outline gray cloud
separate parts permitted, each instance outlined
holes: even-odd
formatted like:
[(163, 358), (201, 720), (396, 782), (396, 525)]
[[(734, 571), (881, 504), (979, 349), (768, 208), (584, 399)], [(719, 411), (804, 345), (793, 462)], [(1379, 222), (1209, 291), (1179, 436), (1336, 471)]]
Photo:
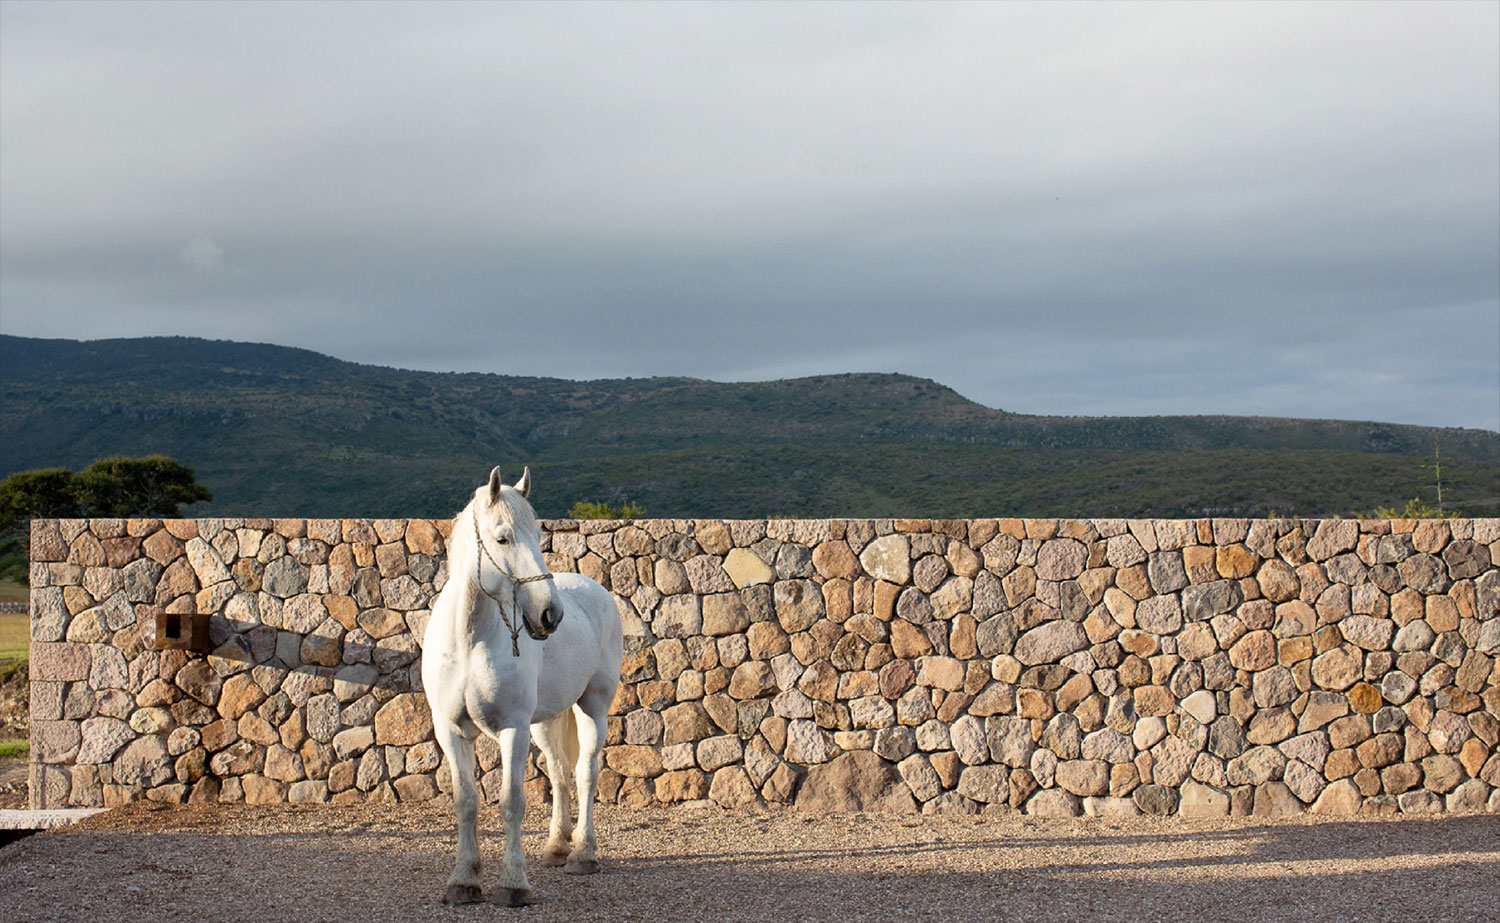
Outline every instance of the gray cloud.
[(193, 237), (178, 254), (179, 261), (190, 270), (201, 272), (213, 272), (223, 269), (225, 265), (224, 258), (225, 251), (206, 236), (201, 234)]
[(296, 344), (351, 359), (404, 366), (586, 377), (675, 373), (725, 379), (879, 369), (928, 375), (988, 405), (1035, 413), (1250, 413), (1500, 427), (1500, 15), (1488, 4), (779, 4), (6, 4), (0, 40), (0, 302), (5, 333), (81, 337), (180, 333)]

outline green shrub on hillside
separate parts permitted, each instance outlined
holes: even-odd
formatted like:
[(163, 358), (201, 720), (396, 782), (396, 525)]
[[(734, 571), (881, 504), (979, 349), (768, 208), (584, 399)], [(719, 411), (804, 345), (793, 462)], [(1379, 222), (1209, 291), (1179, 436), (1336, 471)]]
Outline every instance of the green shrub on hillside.
[[(1433, 491), (1437, 501), (1436, 509), (1430, 506), (1418, 496), (1409, 500), (1404, 511), (1397, 512), (1394, 508), (1384, 507), (1379, 508), (1365, 518), (1402, 518), (1406, 519), (1461, 518), (1462, 512), (1446, 509), (1444, 502), (1445, 484), (1443, 473), (1445, 467), (1452, 468), (1451, 460), (1445, 460), (1441, 453), (1441, 445), (1435, 442), (1432, 461), (1422, 463), (1418, 468), (1431, 472), (1432, 484), (1423, 485), (1422, 489)], [(1451, 497), (1452, 487), (1451, 474), (1446, 488)]]
[(578, 501), (568, 510), (567, 517), (579, 520), (600, 520), (639, 519), (645, 515), (645, 508), (633, 501), (627, 501), (618, 508), (613, 507), (603, 502)]
[(1359, 518), (1382, 519), (1425, 519), (1438, 518), (1453, 519), (1462, 517), (1462, 512), (1453, 510), (1444, 510), (1433, 508), (1419, 498), (1412, 498), (1407, 503), (1405, 509), (1399, 511), (1392, 507), (1381, 507), (1368, 514), (1364, 514)]

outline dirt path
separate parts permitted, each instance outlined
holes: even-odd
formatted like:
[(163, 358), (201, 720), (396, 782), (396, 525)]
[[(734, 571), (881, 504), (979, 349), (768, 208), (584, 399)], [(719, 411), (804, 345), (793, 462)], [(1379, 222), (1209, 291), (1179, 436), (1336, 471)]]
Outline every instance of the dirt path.
[[(650, 810), (600, 809), (602, 874), (579, 879), (529, 863), (540, 904), (518, 911), (491, 905), (449, 908), (436, 903), (452, 860), (452, 817), (440, 807), (311, 808), (222, 806), (208, 809), (135, 805), (94, 817), (71, 829), (32, 836), (0, 850), (0, 920), (139, 920), (296, 921), (404, 920), (633, 921), (721, 920), (912, 921), (1190, 920), (1495, 921), (1500, 907), (1500, 817), (1337, 821), (1035, 820), (1017, 817), (812, 816), (795, 812), (731, 813), (708, 807)], [(487, 809), (481, 819), (492, 882), (499, 835), (499, 816)], [(540, 845), (544, 817), (533, 810), (524, 840), (531, 855)]]

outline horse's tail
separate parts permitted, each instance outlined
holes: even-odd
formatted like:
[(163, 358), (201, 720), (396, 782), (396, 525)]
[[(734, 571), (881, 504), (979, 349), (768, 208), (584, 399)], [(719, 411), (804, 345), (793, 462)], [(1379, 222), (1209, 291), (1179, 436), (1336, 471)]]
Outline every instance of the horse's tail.
[(560, 723), (559, 734), (564, 752), (563, 756), (566, 764), (566, 770), (570, 777), (574, 774), (581, 750), (579, 737), (577, 720), (574, 708), (568, 708), (560, 717)]

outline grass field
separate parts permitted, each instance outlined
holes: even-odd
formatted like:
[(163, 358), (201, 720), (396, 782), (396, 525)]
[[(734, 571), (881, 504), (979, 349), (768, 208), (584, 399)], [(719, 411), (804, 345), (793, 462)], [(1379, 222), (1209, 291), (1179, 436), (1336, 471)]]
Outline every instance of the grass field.
[(27, 759), (30, 743), (24, 737), (14, 736), (25, 727), (26, 703), (27, 663), (29, 655), (29, 614), (24, 613), (0, 613), (0, 760), (8, 765), (10, 761)]
[(0, 602), (27, 602), (29, 598), (29, 590), (24, 584), (10, 580), (0, 580)]
[(12, 665), (25, 662), (29, 655), (29, 615), (25, 613), (0, 613), (0, 674), (6, 674)]
[[(26, 739), (10, 736), (25, 725), (26, 693), (26, 669), (29, 653), (29, 615), (25, 613), (0, 613), (0, 688), (0, 704), (4, 705), (0, 712), (0, 760), (26, 760), (30, 744)], [(17, 707), (21, 716), (19, 724), (13, 712)]]

